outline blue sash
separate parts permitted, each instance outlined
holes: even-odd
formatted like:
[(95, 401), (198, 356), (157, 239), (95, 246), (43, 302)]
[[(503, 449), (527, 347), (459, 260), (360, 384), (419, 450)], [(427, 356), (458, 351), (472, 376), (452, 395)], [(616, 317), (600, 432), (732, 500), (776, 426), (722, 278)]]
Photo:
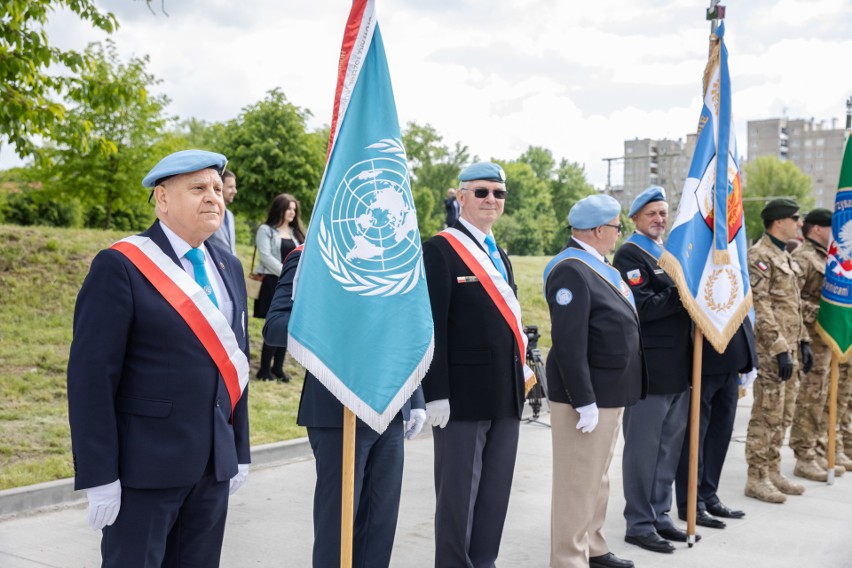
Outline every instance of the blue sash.
[(639, 233), (634, 233), (624, 242), (635, 245), (642, 250), (656, 261), (658, 262), (664, 250), (659, 244), (646, 236)]
[(629, 287), (623, 280), (618, 270), (611, 266), (606, 264), (585, 250), (572, 247), (568, 247), (557, 255), (549, 262), (544, 271), (543, 277), (545, 285), (552, 270), (561, 262), (567, 260), (576, 260), (585, 264), (613, 288), (616, 292), (636, 310), (634, 297)]

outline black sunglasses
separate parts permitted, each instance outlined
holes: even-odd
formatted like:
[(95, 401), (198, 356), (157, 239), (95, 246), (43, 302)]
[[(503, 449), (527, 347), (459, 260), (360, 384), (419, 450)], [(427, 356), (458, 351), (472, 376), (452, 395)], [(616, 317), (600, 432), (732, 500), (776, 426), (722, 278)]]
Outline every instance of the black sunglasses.
[[(507, 194), (507, 190), (503, 189), (497, 189), (491, 190), (484, 188), (477, 188), (472, 190), (475, 197), (481, 199), (485, 199), (491, 192), (495, 199), (502, 200), (506, 198)], [(468, 189), (470, 188), (464, 188), (463, 191)]]
[(790, 216), (791, 219), (797, 222), (800, 220), (800, 216), (799, 214), (795, 214)]

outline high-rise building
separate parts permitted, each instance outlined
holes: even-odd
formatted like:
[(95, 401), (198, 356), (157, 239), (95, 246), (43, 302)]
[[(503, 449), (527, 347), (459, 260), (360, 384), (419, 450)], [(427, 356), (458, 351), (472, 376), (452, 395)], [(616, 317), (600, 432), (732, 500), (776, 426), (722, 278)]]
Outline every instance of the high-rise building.
[(816, 207), (832, 208), (838, 182), (846, 137), (846, 131), (835, 118), (831, 122), (800, 119), (773, 118), (762, 120), (748, 121), (748, 159), (752, 160), (760, 156), (769, 155), (793, 162), (800, 170), (811, 178)]
[(612, 193), (624, 208), (629, 208), (634, 198), (650, 185), (662, 186), (666, 191), (671, 210), (675, 210), (687, 176), (693, 151), (696, 143), (696, 134), (691, 134), (686, 136), (686, 143), (681, 139), (676, 140), (666, 139), (637, 139), (624, 141), (623, 172), (623, 185), (612, 187)]

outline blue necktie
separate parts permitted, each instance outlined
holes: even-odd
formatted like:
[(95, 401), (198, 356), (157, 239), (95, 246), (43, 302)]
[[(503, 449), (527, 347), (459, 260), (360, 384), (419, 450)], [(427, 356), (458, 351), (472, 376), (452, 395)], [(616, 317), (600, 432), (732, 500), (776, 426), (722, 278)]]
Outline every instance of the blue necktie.
[(507, 272), (492, 234), (486, 235), (486, 236), (484, 241), (490, 256), (495, 266), (502, 276), (508, 282)]
[(186, 252), (184, 256), (192, 263), (194, 270), (194, 279), (205, 292), (214, 305), (218, 308), (218, 302), (208, 277), (204, 263), (204, 252), (199, 248), (193, 248)]

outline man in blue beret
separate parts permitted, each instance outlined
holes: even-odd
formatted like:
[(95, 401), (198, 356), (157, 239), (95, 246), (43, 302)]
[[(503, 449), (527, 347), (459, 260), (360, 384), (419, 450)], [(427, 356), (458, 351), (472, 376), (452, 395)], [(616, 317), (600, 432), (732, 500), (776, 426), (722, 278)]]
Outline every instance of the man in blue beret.
[(509, 500), (526, 385), (532, 386), (532, 371), (525, 366), (526, 342), (511, 264), (504, 250), (498, 248), (490, 228), (503, 213), (506, 199), (506, 177), (500, 165), (480, 161), (461, 171), (457, 196), (460, 207), (460, 219), (424, 244), (423, 255), (435, 329), (435, 355), (422, 384), (426, 402), (427, 424), (433, 426), (436, 503), (435, 526), (435, 564), (437, 568), (492, 568), (496, 562)]
[(626, 528), (625, 541), (655, 552), (670, 553), (676, 550), (669, 540), (687, 542), (687, 533), (676, 527), (668, 513), (672, 504), (672, 490), (688, 417), (689, 397), (688, 390), (692, 363), (691, 318), (682, 304), (674, 281), (660, 268), (658, 261), (663, 252), (663, 237), (667, 228), (668, 206), (663, 188), (653, 185), (638, 195), (632, 203), (629, 213), (636, 230), (616, 252), (612, 262), (632, 290), (641, 326), (641, 334), (649, 379), (648, 394), (646, 398), (625, 409), (623, 430), (625, 442), (622, 462)]
[(597, 194), (582, 199), (571, 208), (568, 219), (573, 234), (565, 249), (550, 261), (544, 272), (545, 293), (551, 316), (552, 347), (547, 359), (546, 368), (551, 414), (553, 451), (553, 475), (551, 568), (631, 568), (634, 562), (619, 558), (610, 552), (603, 531), (609, 494), (608, 472), (624, 407), (631, 406), (646, 395), (647, 381), (640, 337), (639, 318), (631, 289), (605, 257), (613, 250), (622, 228), (619, 203), (609, 195)]
[(224, 208), (221, 173), (227, 160), (220, 154), (189, 149), (163, 158), (142, 181), (156, 201), (157, 220), (147, 231), (121, 240), (95, 257), (77, 299), (67, 378), (68, 398), (76, 489), (86, 489), (89, 505), (88, 520), (92, 530), (102, 530), (101, 549), (104, 567), (153, 566), (219, 566), (229, 496), (246, 480), (250, 458), (247, 395), (249, 348), (247, 335), (246, 294), (242, 268), (237, 258), (204, 243), (221, 224)]

